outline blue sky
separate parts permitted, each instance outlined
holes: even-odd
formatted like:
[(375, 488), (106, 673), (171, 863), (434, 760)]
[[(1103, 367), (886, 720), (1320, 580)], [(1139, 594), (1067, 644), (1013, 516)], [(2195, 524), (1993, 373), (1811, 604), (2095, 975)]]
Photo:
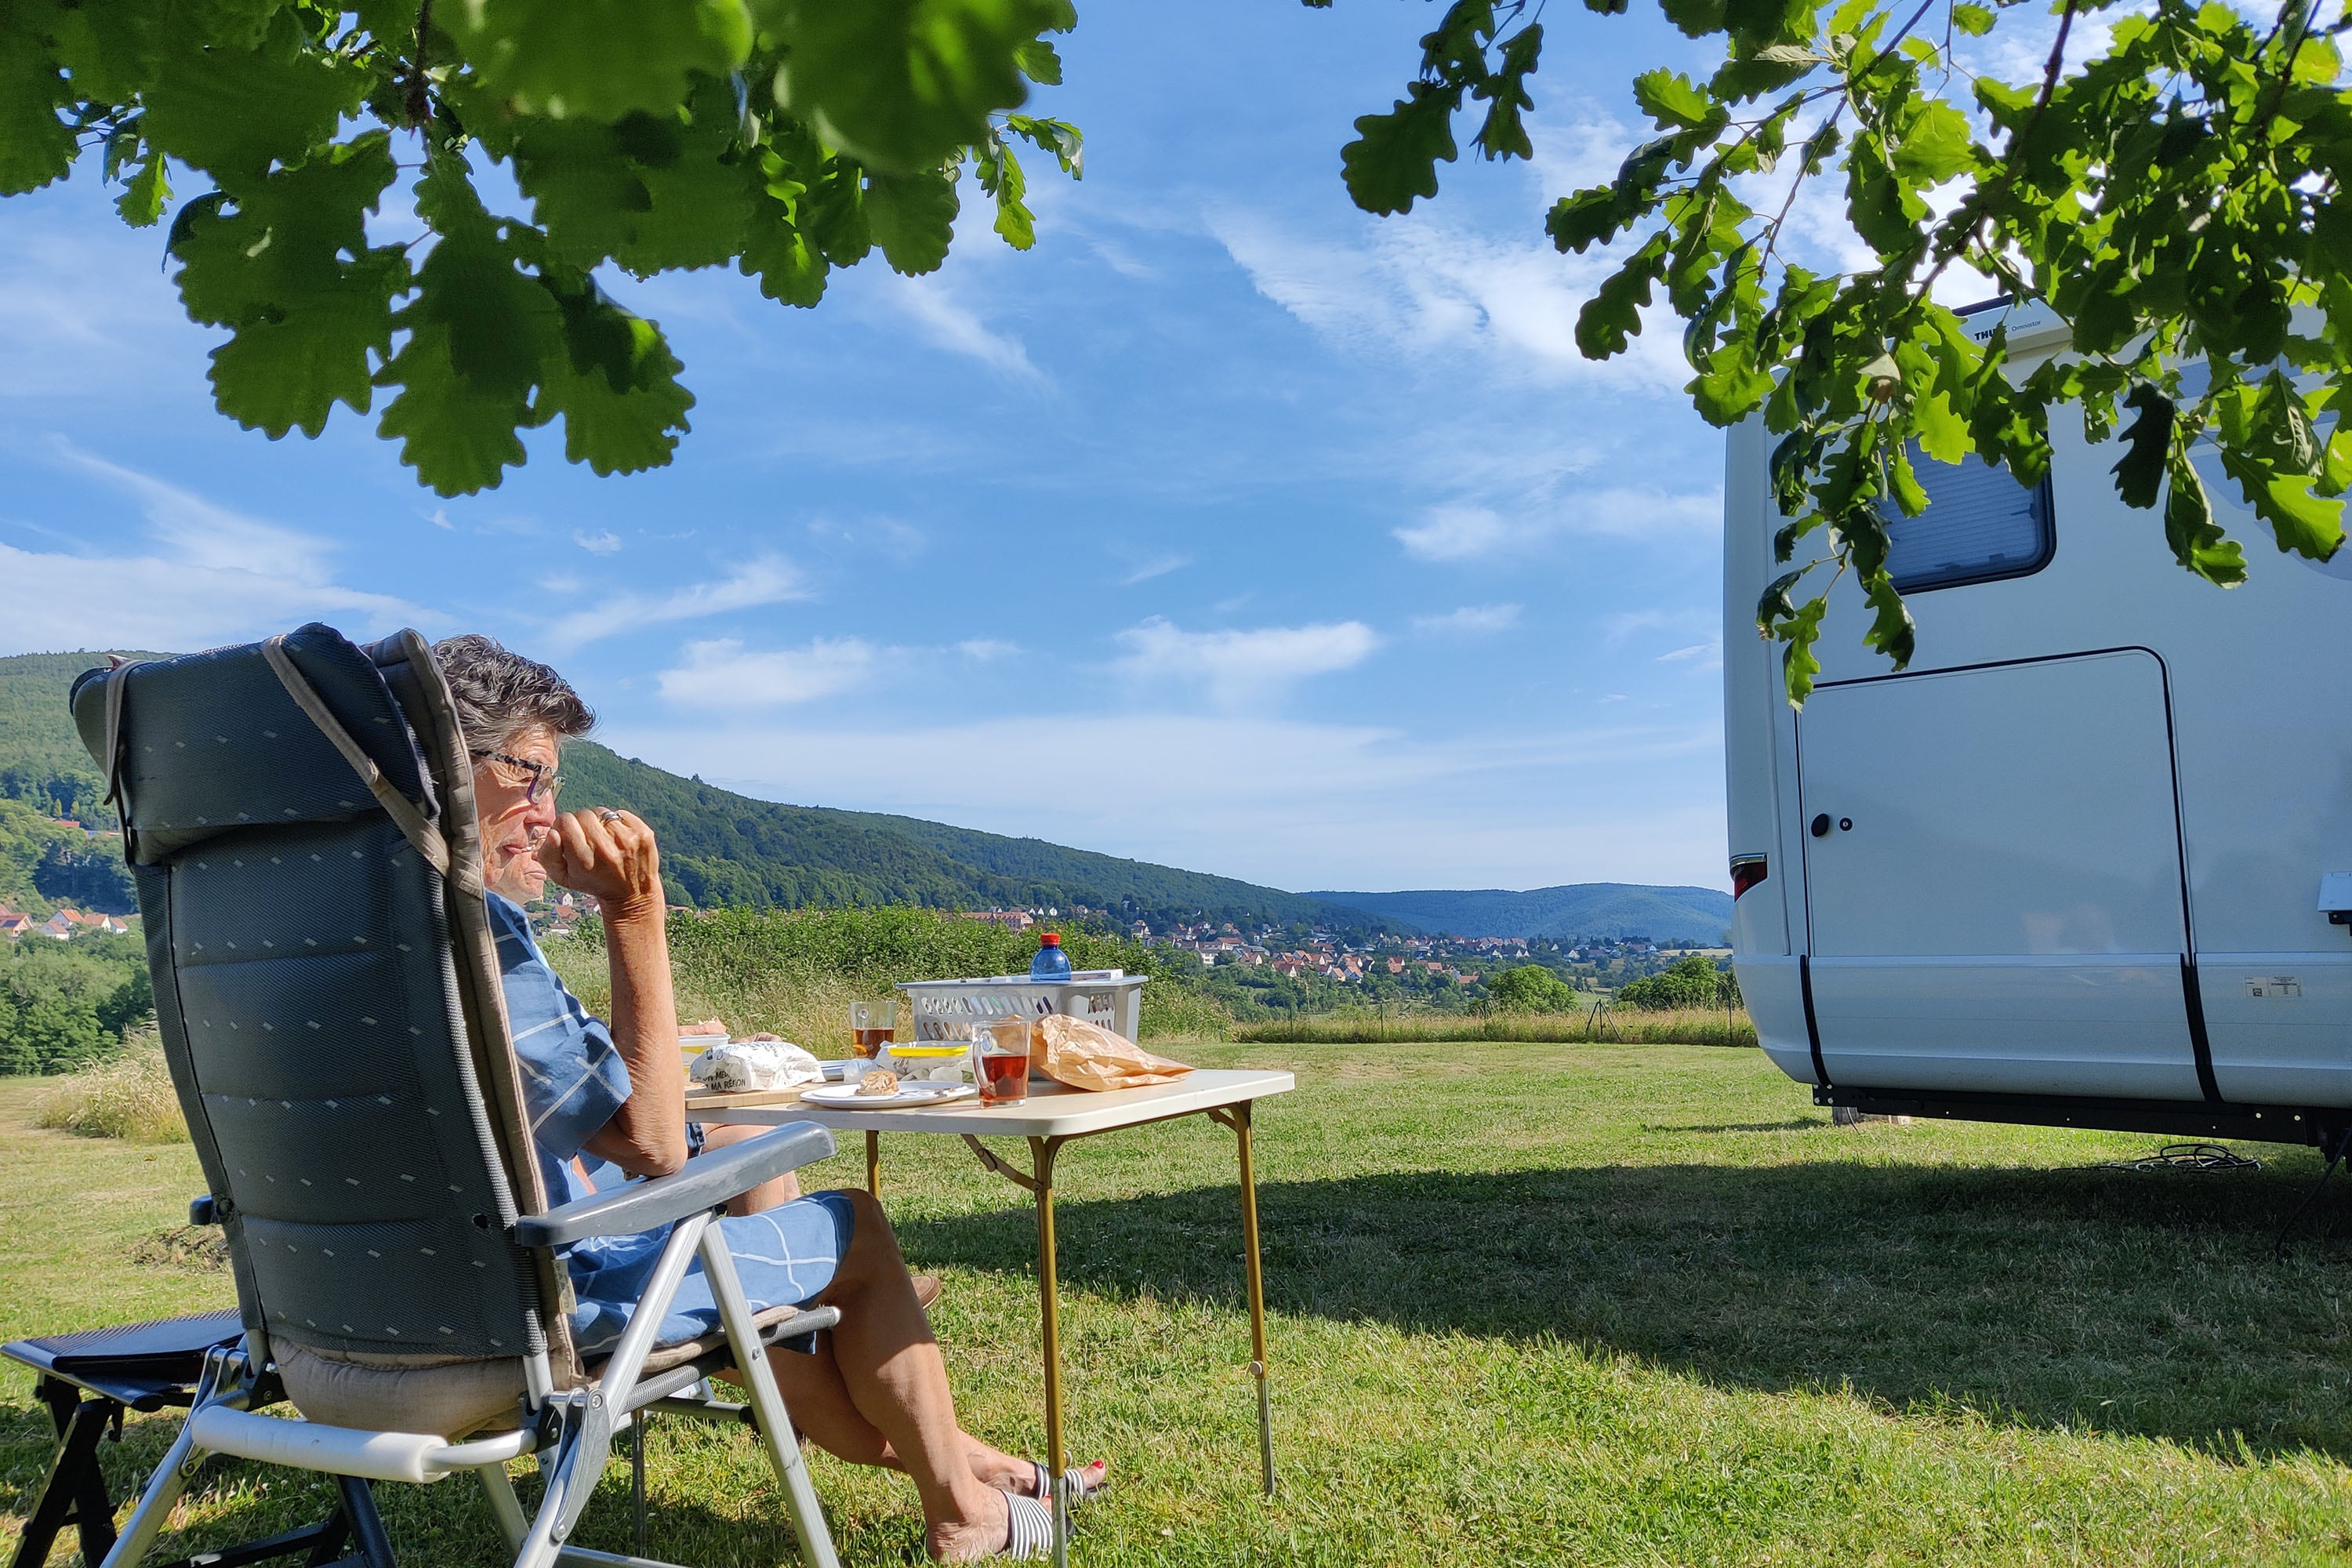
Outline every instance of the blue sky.
[(817, 311), (785, 311), (730, 271), (609, 285), (668, 331), (700, 402), (672, 468), (619, 480), (569, 467), (546, 435), (499, 491), (444, 503), (419, 489), (366, 421), (341, 410), (322, 439), (270, 442), (215, 415), (201, 375), (216, 334), (185, 321), (161, 264), (162, 237), (115, 223), (94, 172), (0, 210), (0, 649), (220, 645), (320, 617), (352, 632), (486, 630), (568, 672), (623, 752), (769, 798), (907, 813), (1296, 888), (1519, 887), (1601, 879), (1724, 885), (1718, 625), (1721, 439), (1689, 413), (1673, 330), (1605, 367), (1575, 356), (1573, 315), (1604, 264), (1553, 254), (1539, 227), (1551, 197), (1608, 175), (1640, 132), (1626, 84), (1636, 68), (1698, 60), (1662, 23), (1554, 8), (1531, 165), (1452, 166), (1437, 203), (1402, 220), (1357, 214), (1337, 178), (1351, 120), (1395, 96), (1436, 9), (1399, 1), (1094, 4), (1063, 47), (1069, 83), (1034, 102), (1087, 132), (1084, 183), (1032, 166), (1040, 243), (1022, 255), (997, 243), (970, 183), (958, 252), (933, 279), (896, 279), (876, 258), (836, 280)]

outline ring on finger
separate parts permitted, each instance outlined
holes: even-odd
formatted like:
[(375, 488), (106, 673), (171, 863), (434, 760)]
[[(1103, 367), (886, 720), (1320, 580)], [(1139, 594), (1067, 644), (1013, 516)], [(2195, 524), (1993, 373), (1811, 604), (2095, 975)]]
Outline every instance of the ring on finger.
[(597, 809), (597, 814), (600, 819), (607, 823), (618, 821), (621, 816), (621, 813), (610, 807), (603, 807)]

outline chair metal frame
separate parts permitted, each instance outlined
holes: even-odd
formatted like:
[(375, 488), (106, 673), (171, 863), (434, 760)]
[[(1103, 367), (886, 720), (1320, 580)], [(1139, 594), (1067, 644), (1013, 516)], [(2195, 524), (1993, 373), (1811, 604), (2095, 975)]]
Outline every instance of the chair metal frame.
[[(130, 1568), (142, 1560), (205, 1456), (215, 1453), (357, 1479), (432, 1484), (461, 1471), (476, 1476), (520, 1568), (571, 1563), (617, 1568), (677, 1568), (638, 1557), (588, 1550), (568, 1544), (618, 1436), (656, 1412), (754, 1426), (784, 1488), (801, 1553), (811, 1568), (839, 1568), (828, 1530), (767, 1355), (769, 1345), (833, 1327), (840, 1314), (831, 1307), (807, 1309), (763, 1327), (757, 1323), (717, 1221), (729, 1197), (834, 1151), (831, 1134), (806, 1125), (789, 1127), (697, 1160), (693, 1168), (561, 1207), (521, 1222), (525, 1245), (550, 1246), (590, 1237), (635, 1233), (673, 1219), (677, 1222), (621, 1342), (593, 1381), (540, 1402), (528, 1425), (489, 1437), (457, 1443), (432, 1435), (336, 1427), (256, 1413), (282, 1394), (265, 1365), (257, 1372), (252, 1336), (208, 1355), (188, 1419), (125, 1524), (104, 1568)], [(719, 1307), (723, 1344), (694, 1361), (650, 1376), (640, 1375), (671, 1299), (698, 1256)], [(526, 1515), (505, 1467), (524, 1457), (536, 1457), (548, 1483), (536, 1516)], [(740, 1404), (691, 1395), (709, 1376), (730, 1362), (743, 1379), (749, 1400)], [(388, 1567), (393, 1559), (370, 1510), (352, 1521), (362, 1561)]]
[[(142, 1565), (206, 1455), (220, 1454), (337, 1477), (355, 1560), (373, 1568), (394, 1564), (368, 1482), (431, 1484), (460, 1472), (475, 1476), (520, 1568), (568, 1563), (675, 1568), (571, 1543), (620, 1432), (636, 1431), (632, 1458), (642, 1459), (642, 1424), (654, 1412), (753, 1426), (784, 1489), (802, 1556), (811, 1568), (838, 1568), (838, 1560), (768, 1356), (770, 1347), (832, 1328), (840, 1319), (834, 1307), (752, 1309), (718, 1221), (734, 1197), (835, 1151), (830, 1131), (802, 1122), (695, 1158), (674, 1174), (634, 1182), (555, 1208), (544, 1208), (482, 904), (480, 848), (453, 706), (424, 640), (412, 630), (360, 651), (322, 626), (252, 647), (197, 656), (165, 675), (166, 689), (230, 690), (241, 706), (225, 726), (278, 724), (259, 731), (273, 745), (305, 744), (309, 782), (346, 763), (374, 799), (326, 820), (391, 823), (425, 867), (442, 931), (457, 1079), (489, 1171), (499, 1218), (476, 1211), (470, 1226), (504, 1236), (489, 1253), (538, 1281), (519, 1352), (486, 1352), (517, 1366), (522, 1396), (505, 1419), (520, 1424), (479, 1436), (333, 1425), (261, 1413), (289, 1397), (272, 1356), (261, 1272), (246, 1251), (253, 1224), (205, 1125), (197, 1142), (214, 1188), (191, 1218), (223, 1222), (237, 1270), (244, 1336), (206, 1354), (185, 1422), (104, 1558), (104, 1568)], [(103, 691), (77, 692), (77, 716), (123, 816), (124, 842), (147, 905), (159, 999), (177, 993), (176, 902), (148, 868), (176, 863), (170, 838), (141, 840), (156, 825), (189, 842), (187, 824), (151, 824), (131, 807), (135, 761), (142, 791), (185, 778), (218, 793), (239, 776), (167, 772), (187, 742), (162, 746), (158, 763), (136, 762), (126, 711), (143, 703), (130, 665), (107, 674)], [(618, 1342), (600, 1366), (585, 1365), (571, 1338), (561, 1247), (593, 1237), (643, 1234), (667, 1226), (669, 1234)], [(693, 1360), (646, 1373), (678, 1287), (698, 1259), (718, 1310), (717, 1333), (698, 1336)], [(193, 1125), (210, 1113), (184, 1022), (166, 1019), (166, 1053)], [(534, 1458), (547, 1483), (536, 1512), (526, 1513), (506, 1467)], [(298, 739), (303, 720), (284, 710), (255, 667), (262, 662), (332, 752)], [(716, 1399), (705, 1380), (731, 1365), (746, 1390), (742, 1404)], [(300, 816), (236, 800), (234, 825)], [(354, 702), (374, 716), (364, 745), (343, 719)], [(388, 755), (426, 782), (402, 786), (378, 764)], [(400, 718), (415, 727), (409, 752), (387, 751)], [(359, 672), (357, 658), (398, 676), (391, 691)], [(432, 1267), (454, 1283), (475, 1279), (455, 1257)], [(286, 1173), (330, 1187), (328, 1171), (295, 1165)], [(333, 701), (303, 664), (339, 681)]]

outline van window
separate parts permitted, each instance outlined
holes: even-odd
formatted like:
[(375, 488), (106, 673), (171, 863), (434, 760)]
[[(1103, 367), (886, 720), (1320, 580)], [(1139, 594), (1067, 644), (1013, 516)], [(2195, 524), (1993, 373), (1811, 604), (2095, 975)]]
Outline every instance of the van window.
[(1891, 543), (1887, 568), (1898, 591), (1910, 593), (2032, 574), (2048, 563), (2055, 548), (2048, 483), (2027, 487), (2004, 468), (1991, 466), (1971, 452), (1956, 467), (1925, 456), (1914, 442), (1908, 449), (1914, 471), (1929, 498), (1929, 507), (1916, 518), (1905, 518), (1890, 500), (1884, 505)]

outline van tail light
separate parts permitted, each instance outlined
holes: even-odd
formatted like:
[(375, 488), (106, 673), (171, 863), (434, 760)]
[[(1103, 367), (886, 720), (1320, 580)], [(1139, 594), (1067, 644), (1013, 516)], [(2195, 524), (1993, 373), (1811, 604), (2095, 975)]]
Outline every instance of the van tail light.
[(1767, 879), (1769, 874), (1768, 858), (1760, 855), (1733, 857), (1730, 862), (1730, 873), (1735, 900), (1754, 887)]

